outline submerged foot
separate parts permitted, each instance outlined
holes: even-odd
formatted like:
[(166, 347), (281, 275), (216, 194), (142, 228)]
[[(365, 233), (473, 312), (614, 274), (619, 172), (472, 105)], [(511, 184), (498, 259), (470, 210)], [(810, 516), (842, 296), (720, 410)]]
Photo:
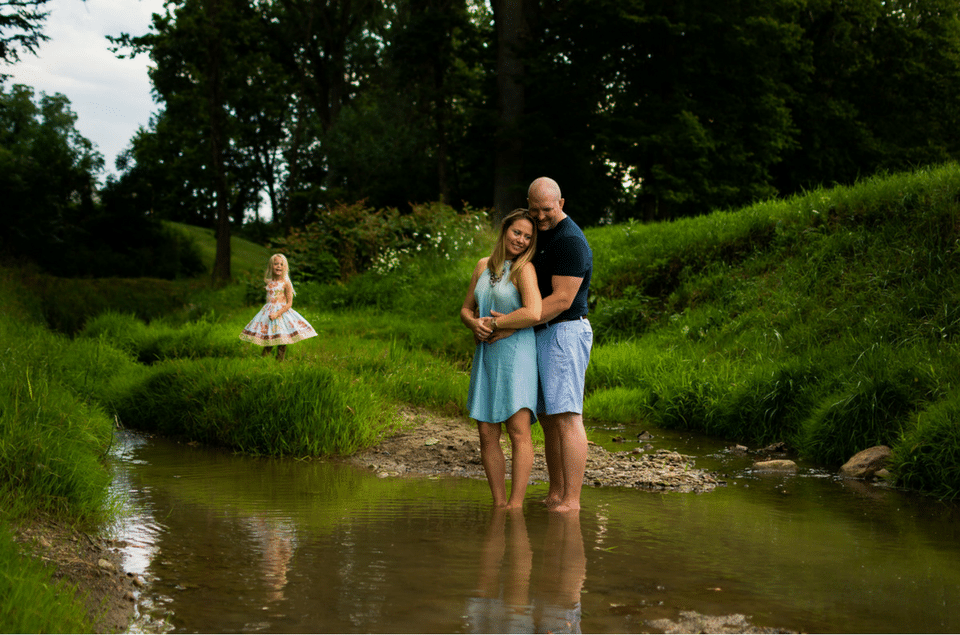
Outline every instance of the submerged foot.
[(580, 512), (580, 507), (579, 502), (571, 502), (569, 503), (559, 503), (554, 506), (549, 508), (549, 511), (559, 513)]

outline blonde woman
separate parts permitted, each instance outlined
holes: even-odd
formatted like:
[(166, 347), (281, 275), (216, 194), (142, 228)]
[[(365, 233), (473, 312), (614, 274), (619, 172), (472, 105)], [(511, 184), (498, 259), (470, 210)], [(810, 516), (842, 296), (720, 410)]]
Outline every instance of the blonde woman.
[[(473, 333), (477, 344), (474, 357), (467, 405), (471, 417), (477, 420), (481, 446), (481, 458), (496, 507), (521, 508), (533, 463), (533, 449), (530, 431), (537, 403), (537, 369), (536, 340), (532, 326), (540, 321), (541, 298), (532, 261), (536, 246), (536, 222), (523, 208), (512, 212), (504, 218), (498, 238), (491, 255), (479, 260), (473, 273), (460, 314), (461, 320)], [(500, 445), (502, 426), (506, 427), (512, 446), (512, 485), (509, 500), (506, 495), (505, 472), (506, 459)]]

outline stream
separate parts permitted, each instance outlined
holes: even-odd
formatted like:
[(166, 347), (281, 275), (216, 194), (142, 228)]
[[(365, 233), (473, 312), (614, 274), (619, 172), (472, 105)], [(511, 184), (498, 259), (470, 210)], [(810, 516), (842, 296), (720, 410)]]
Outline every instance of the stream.
[[(121, 513), (110, 534), (121, 543), (125, 568), (145, 581), (133, 632), (336, 632), (341, 633), (624, 632), (960, 632), (960, 507), (926, 497), (852, 480), (801, 463), (797, 474), (754, 473), (751, 457), (725, 452), (723, 442), (686, 433), (652, 430), (654, 449), (671, 449), (696, 458), (696, 467), (720, 473), (727, 484), (704, 494), (663, 493), (621, 488), (584, 488), (580, 516), (548, 513), (539, 503), (547, 484), (530, 485), (522, 514), (492, 510), (485, 481), (450, 477), (378, 478), (375, 473), (336, 461), (256, 458), (124, 431), (117, 434), (113, 491)], [(635, 438), (636, 429), (589, 427), (591, 439)]]

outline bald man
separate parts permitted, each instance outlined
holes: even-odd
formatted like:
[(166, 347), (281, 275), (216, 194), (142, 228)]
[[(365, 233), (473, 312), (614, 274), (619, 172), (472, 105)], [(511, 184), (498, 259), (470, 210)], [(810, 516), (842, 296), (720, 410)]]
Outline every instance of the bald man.
[(538, 353), (539, 386), (537, 413), (545, 434), (545, 452), (550, 481), (545, 504), (555, 512), (579, 511), (588, 447), (583, 421), (584, 380), (594, 336), (587, 315), (587, 300), (592, 272), (592, 252), (582, 231), (563, 211), (564, 202), (558, 184), (550, 178), (542, 177), (533, 181), (528, 190), (528, 209), (538, 222), (537, 252), (533, 260), (543, 301), (541, 323), (535, 327)]

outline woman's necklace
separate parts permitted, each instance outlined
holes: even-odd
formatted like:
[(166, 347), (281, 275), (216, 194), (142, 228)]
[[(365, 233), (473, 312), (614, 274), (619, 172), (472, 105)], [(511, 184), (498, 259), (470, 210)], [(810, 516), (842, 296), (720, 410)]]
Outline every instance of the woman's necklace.
[(505, 261), (505, 262), (501, 269), (499, 274), (494, 275), (492, 272), (490, 275), (490, 283), (491, 287), (496, 286), (502, 279), (507, 269), (506, 264), (512, 261)]

